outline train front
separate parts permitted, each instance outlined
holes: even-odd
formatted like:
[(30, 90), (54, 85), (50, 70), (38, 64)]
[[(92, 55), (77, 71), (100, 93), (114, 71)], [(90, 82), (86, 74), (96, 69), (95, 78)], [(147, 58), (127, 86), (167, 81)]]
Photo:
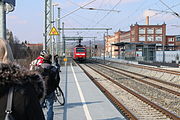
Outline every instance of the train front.
[(84, 47), (75, 47), (74, 50), (74, 59), (79, 61), (83, 61), (86, 60), (86, 48)]

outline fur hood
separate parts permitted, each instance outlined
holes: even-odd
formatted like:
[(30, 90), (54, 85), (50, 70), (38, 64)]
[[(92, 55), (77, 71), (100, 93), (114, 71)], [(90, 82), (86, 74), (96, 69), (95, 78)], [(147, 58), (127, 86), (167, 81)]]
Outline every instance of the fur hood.
[(4, 90), (2, 89), (8, 88), (12, 86), (22, 86), (22, 87), (30, 84), (31, 85), (35, 88), (36, 93), (37, 93), (39, 98), (43, 98), (45, 94), (45, 86), (44, 82), (42, 78), (37, 72), (33, 72), (19, 66), (11, 63), (11, 64), (0, 63), (0, 94), (1, 96), (4, 92)]
[(13, 55), (10, 47), (7, 41), (8, 40), (1, 39), (0, 37), (0, 61), (4, 63), (9, 63), (14, 61)]

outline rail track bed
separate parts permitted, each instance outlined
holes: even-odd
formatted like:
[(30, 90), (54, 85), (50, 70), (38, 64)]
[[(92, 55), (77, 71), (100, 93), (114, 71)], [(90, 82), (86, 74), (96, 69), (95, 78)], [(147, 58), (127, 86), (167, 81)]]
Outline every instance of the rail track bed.
[[(110, 61), (106, 61), (106, 65), (121, 69), (128, 71), (130, 71), (134, 73), (140, 74), (145, 76), (153, 78), (157, 80), (161, 80), (165, 82), (169, 82), (171, 84), (179, 87), (180, 89), (180, 71), (170, 70), (162, 68), (160, 68), (149, 66), (134, 64), (127, 63), (121, 62)], [(93, 60), (93, 62), (103, 63), (103, 60), (99, 60), (101, 59), (97, 60)]]
[[(115, 102), (116, 106), (127, 115), (130, 119), (149, 120), (158, 119), (167, 120), (171, 119), (178, 120), (180, 115), (180, 92), (179, 94), (180, 88), (174, 83), (169, 85), (167, 81), (163, 82), (152, 80), (151, 78), (144, 76), (146, 77), (139, 76), (134, 71), (135, 75), (131, 70), (129, 73), (126, 71), (105, 65), (99, 64), (90, 64), (90, 63), (85, 65), (83, 64), (80, 65), (91, 77), (95, 83), (100, 85), (103, 90), (102, 91), (110, 96), (111, 101)], [(120, 106), (118, 105), (116, 104), (120, 104)]]

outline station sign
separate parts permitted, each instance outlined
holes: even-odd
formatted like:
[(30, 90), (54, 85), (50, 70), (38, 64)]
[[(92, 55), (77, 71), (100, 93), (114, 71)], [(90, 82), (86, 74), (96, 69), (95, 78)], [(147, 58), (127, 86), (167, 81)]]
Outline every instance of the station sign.
[(62, 59), (65, 61), (63, 62), (67, 62), (67, 58)]

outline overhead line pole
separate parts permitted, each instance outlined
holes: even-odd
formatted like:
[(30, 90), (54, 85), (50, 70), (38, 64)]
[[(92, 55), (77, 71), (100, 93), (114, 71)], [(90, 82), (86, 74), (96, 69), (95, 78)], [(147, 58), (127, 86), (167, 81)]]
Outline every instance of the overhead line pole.
[[(64, 56), (66, 52), (65, 49), (65, 45), (66, 47), (65, 43), (66, 44), (65, 40), (66, 41), (64, 33), (64, 30), (106, 30), (107, 32), (107, 37), (108, 35), (108, 30), (112, 30), (112, 28), (64, 28), (64, 21), (62, 24), (62, 28), (59, 29), (62, 30), (63, 46), (64, 46), (63, 52)], [(105, 52), (106, 48), (106, 47), (105, 43), (106, 45), (105, 40), (105, 33), (104, 35), (104, 62), (105, 60), (105, 54), (106, 50)]]
[[(57, 42), (56, 42), (56, 46), (57, 48), (56, 48), (56, 54), (60, 55), (60, 53), (58, 54), (58, 52), (60, 52), (59, 50), (60, 50), (60, 47), (61, 45), (60, 45), (61, 44), (61, 41), (60, 41), (60, 35), (58, 35)], [(59, 32), (59, 34), (60, 34), (60, 30), (59, 29), (60, 29), (60, 11), (61, 11), (60, 7), (58, 7), (58, 27), (57, 28), (58, 28), (58, 32)], [(62, 52), (61, 53), (62, 53)]]
[(104, 53), (103, 57), (104, 63), (105, 65), (105, 56), (106, 50), (105, 52), (106, 46), (105, 33), (104, 35)]
[(63, 47), (63, 54), (64, 58), (66, 55), (65, 51), (66, 53), (65, 49), (65, 45), (66, 47), (65, 43), (65, 39), (63, 38), (65, 38), (64, 31), (64, 21), (62, 24), (62, 35)]
[[(44, 35), (43, 50), (47, 50), (48, 49), (48, 44), (50, 44), (49, 46), (50, 46), (51, 46), (51, 37), (48, 35), (48, 33), (52, 27), (52, 11), (51, 13), (52, 5), (52, 0), (45, 0), (45, 29), (44, 27), (45, 30)], [(50, 47), (49, 48), (49, 51), (52, 51), (50, 49), (52, 48)]]

